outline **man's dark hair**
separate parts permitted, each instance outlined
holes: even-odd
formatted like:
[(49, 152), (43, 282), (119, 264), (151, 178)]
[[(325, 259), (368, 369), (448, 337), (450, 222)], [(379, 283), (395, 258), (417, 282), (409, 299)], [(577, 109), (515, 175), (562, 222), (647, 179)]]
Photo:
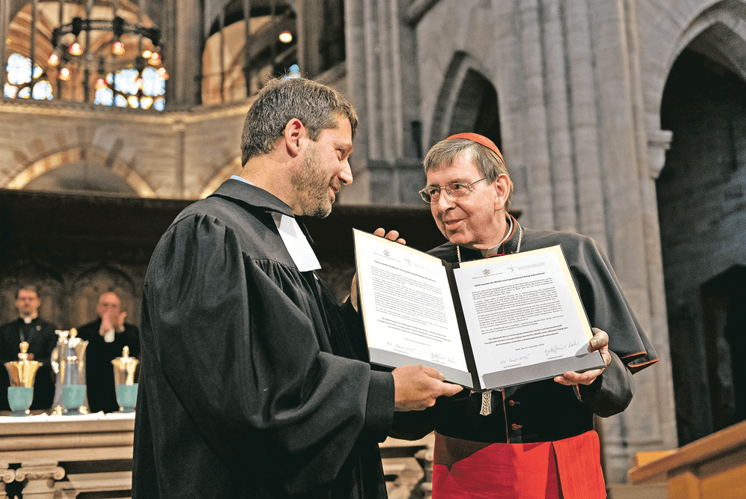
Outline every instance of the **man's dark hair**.
[(23, 285), (17, 289), (15, 296), (15, 299), (19, 299), (20, 291), (29, 291), (34, 292), (37, 296), (38, 299), (39, 295), (39, 294), (36, 286), (32, 285)]
[(243, 166), (252, 157), (271, 152), (277, 142), (282, 136), (288, 122), (295, 117), (307, 128), (311, 140), (317, 141), (323, 129), (336, 128), (340, 116), (349, 119), (354, 139), (358, 123), (358, 117), (351, 103), (337, 91), (325, 85), (303, 78), (284, 79), (271, 79), (259, 93), (248, 112), (244, 124), (241, 145)]

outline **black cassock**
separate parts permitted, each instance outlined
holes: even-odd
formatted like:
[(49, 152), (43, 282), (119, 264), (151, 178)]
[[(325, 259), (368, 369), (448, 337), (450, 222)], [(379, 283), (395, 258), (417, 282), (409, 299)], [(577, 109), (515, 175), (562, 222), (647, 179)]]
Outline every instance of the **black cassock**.
[(10, 382), (5, 363), (11, 361), (17, 361), (21, 342), (25, 341), (29, 343), (28, 353), (33, 354), (35, 360), (42, 363), (35, 376), (33, 399), (31, 409), (45, 410), (51, 408), (53, 401), (55, 389), (55, 375), (51, 367), (51, 355), (57, 343), (56, 326), (37, 317), (27, 325), (21, 317), (0, 327), (0, 410), (10, 410), (7, 395), (7, 389)]
[(91, 412), (117, 412), (120, 408), (116, 396), (116, 388), (112, 360), (122, 356), (124, 346), (128, 346), (130, 357), (140, 358), (139, 332), (136, 326), (125, 322), (123, 332), (116, 332), (112, 343), (107, 343), (100, 333), (102, 319), (100, 318), (77, 328), (78, 337), (88, 342), (86, 349), (86, 379), (88, 406)]
[(267, 192), (236, 180), (228, 180), (209, 198), (191, 205), (178, 216), (156, 246), (145, 280), (141, 327), (142, 353), (134, 448), (133, 499), (176, 497), (180, 498), (317, 497), (372, 498), (387, 497), (377, 442), (385, 439), (393, 419), (394, 387), (391, 374), (371, 371), (359, 318), (349, 305), (338, 306), (331, 292), (313, 271), (300, 272), (288, 253), (275, 225), (273, 214), (293, 215), (289, 207)]
[[(486, 443), (527, 443), (553, 441), (576, 436), (593, 429), (593, 414), (607, 417), (623, 411), (632, 400), (634, 384), (631, 375), (657, 362), (658, 358), (629, 305), (608, 259), (593, 239), (578, 234), (527, 229), (515, 222), (515, 230), (498, 250), (499, 256), (519, 252), (519, 242), (521, 252), (557, 245), (561, 246), (591, 326), (607, 331), (612, 361), (592, 385), (572, 388), (561, 385), (549, 379), (506, 388), (493, 392), (491, 414), (487, 416), (479, 415), (483, 397), (478, 393), (469, 394), (467, 390), (450, 398), (441, 397), (434, 407), (421, 413), (397, 413), (392, 434), (400, 438), (416, 439), (434, 430), (445, 436)], [(450, 242), (428, 251), (433, 255), (450, 262), (459, 261), (456, 246)], [(461, 247), (461, 261), (466, 262), (483, 258), (480, 252)]]

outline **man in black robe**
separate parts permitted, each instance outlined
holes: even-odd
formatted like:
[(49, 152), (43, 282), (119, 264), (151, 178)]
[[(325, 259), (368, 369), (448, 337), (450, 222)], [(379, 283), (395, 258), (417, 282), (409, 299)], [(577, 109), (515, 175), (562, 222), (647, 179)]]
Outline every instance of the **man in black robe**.
[[(386, 491), (377, 442), (386, 439), (395, 410), (423, 409), (433, 404), (437, 395), (455, 395), (461, 388), (443, 383), (437, 370), (409, 365), (389, 373), (372, 371), (367, 361), (367, 347), (358, 315), (348, 302), (339, 308), (331, 292), (315, 274), (318, 263), (297, 215), (327, 217), (341, 185), (353, 182), (348, 160), (358, 119), (351, 105), (332, 89), (305, 79), (269, 82), (254, 101), (243, 126), (241, 175), (224, 182), (213, 195), (186, 208), (175, 220), (156, 246), (146, 275), (142, 313), (142, 354), (134, 448), (133, 499), (198, 497), (237, 498), (303, 497), (324, 498), (384, 498)], [(399, 236), (393, 231), (385, 236), (394, 241)]]
[(121, 310), (121, 299), (113, 292), (105, 292), (99, 298), (96, 311), (99, 318), (78, 328), (78, 337), (88, 342), (86, 349), (86, 380), (88, 407), (91, 412), (117, 412), (120, 408), (116, 396), (116, 391), (112, 361), (117, 357), (121, 357), (125, 346), (129, 347), (129, 355), (136, 358), (140, 356), (139, 329), (135, 326), (125, 322), (127, 313)]
[(42, 363), (37, 372), (35, 377), (33, 399), (30, 409), (43, 410), (50, 409), (53, 402), (55, 386), (54, 374), (51, 368), (50, 357), (56, 345), (57, 337), (55, 333), (56, 327), (52, 324), (40, 318), (38, 312), (41, 303), (36, 288), (32, 286), (25, 286), (18, 289), (15, 304), (19, 314), (18, 318), (0, 327), (0, 410), (10, 410), (7, 395), (7, 389), (9, 385), (9, 379), (5, 363), (11, 361), (17, 361), (20, 350), (20, 342), (29, 342), (29, 360), (35, 360)]
[(560, 245), (594, 331), (590, 350), (600, 349), (607, 368), (578, 373), (568, 372), (554, 378), (483, 393), (462, 394), (439, 400), (433, 408), (422, 413), (397, 415), (393, 435), (403, 438), (419, 438), (434, 429), (436, 433), (433, 491), (433, 499), (475, 497), (592, 499), (606, 497), (600, 462), (598, 438), (593, 429), (593, 414), (605, 417), (622, 412), (631, 401), (633, 390), (631, 375), (659, 360), (627, 303), (609, 262), (595, 241), (579, 234), (532, 230), (523, 227), (508, 213), (513, 187), (500, 152), (493, 142), (481, 135), (468, 133), (455, 135), (433, 146), (424, 161), (428, 185), (421, 192), (424, 201), (429, 202), (435, 222), (449, 242), (430, 251), (432, 255), (450, 262), (462, 262)]

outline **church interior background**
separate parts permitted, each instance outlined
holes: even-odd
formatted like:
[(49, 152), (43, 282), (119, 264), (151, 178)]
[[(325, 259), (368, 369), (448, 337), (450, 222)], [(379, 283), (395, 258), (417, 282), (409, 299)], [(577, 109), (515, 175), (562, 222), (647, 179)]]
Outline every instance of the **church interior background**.
[[(181, 208), (213, 191), (223, 180), (240, 171), (239, 146), (243, 117), (268, 75), (303, 75), (334, 86), (351, 100), (362, 118), (352, 162), (355, 183), (343, 190), (331, 219), (312, 227), (327, 278), (341, 299), (352, 272), (350, 227), (396, 226), (416, 248), (429, 249), (441, 238), (416, 192), (424, 185), (421, 160), (430, 146), (452, 133), (474, 131), (492, 138), (502, 150), (516, 187), (514, 208), (527, 227), (581, 232), (596, 239), (608, 254), (628, 298), (663, 361), (635, 376), (636, 392), (632, 405), (622, 414), (600, 422), (606, 480), (621, 483), (637, 451), (675, 448), (746, 419), (746, 367), (737, 361), (746, 351), (746, 2), (739, 0), (225, 0), (0, 0), (0, 77), (5, 83), (0, 106), (0, 323), (14, 318), (14, 291), (20, 283), (37, 284), (42, 300), (41, 316), (65, 328), (93, 319), (97, 295), (109, 289), (120, 294), (130, 322), (139, 323), (140, 291), (148, 259), (158, 238)], [(93, 31), (73, 22), (74, 18), (108, 20), (107, 29)]]

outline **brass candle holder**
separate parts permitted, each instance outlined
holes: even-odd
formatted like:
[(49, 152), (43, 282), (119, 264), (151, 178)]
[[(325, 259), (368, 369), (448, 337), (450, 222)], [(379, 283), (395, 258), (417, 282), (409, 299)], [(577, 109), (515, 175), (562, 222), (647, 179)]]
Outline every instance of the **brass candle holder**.
[(29, 408), (33, 400), (33, 388), (36, 374), (42, 363), (38, 361), (28, 359), (29, 355), (28, 353), (29, 343), (24, 341), (20, 345), (20, 351), (17, 361), (6, 362), (5, 366), (10, 378), (10, 385), (8, 389), (8, 400), (13, 416), (23, 416), (29, 414)]
[(138, 385), (135, 381), (135, 377), (139, 361), (134, 358), (129, 356), (129, 347), (124, 345), (122, 356), (111, 361), (113, 366), (116, 391), (117, 401), (120, 406), (120, 412), (133, 412), (136, 406)]

